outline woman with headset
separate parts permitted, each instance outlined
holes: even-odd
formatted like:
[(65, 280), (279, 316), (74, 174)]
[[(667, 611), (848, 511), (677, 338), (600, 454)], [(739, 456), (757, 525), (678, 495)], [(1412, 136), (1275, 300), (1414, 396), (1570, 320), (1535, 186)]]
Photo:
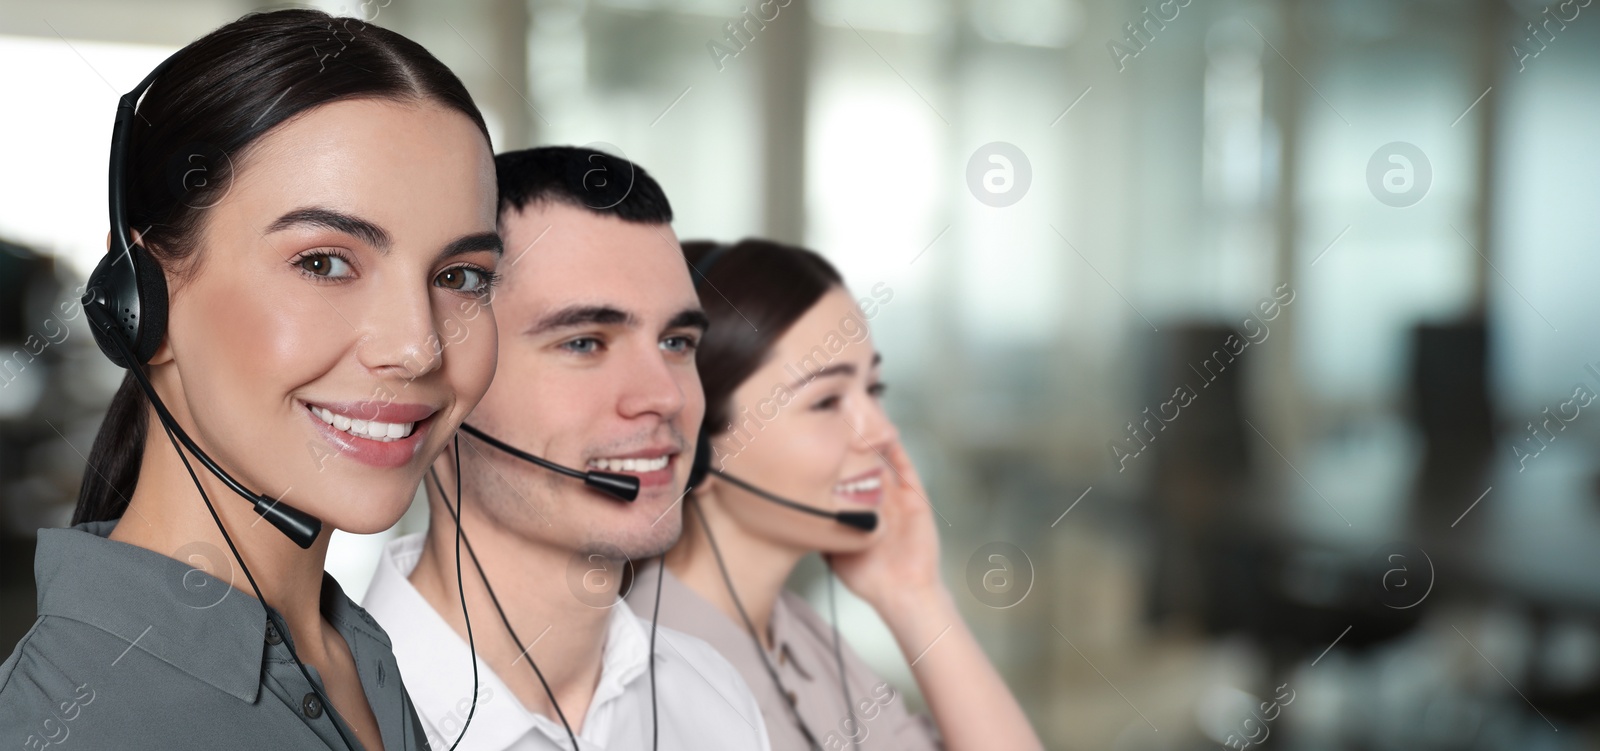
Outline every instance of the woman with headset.
[(128, 370), (92, 446), (71, 528), (40, 530), (37, 552), (39, 619), (0, 668), (0, 746), (31, 749), (273, 748), (418, 749), (427, 747), (382, 629), (322, 571), (332, 528), (370, 534), (391, 527), (408, 507), (427, 468), (487, 389), (495, 366), (497, 335), (487, 304), (499, 259), (494, 166), (485, 122), (457, 77), (418, 44), (383, 28), (306, 9), (247, 15), (180, 49), (122, 100), (112, 134), (110, 251), (84, 289), (83, 309), (99, 346)]
[[(832, 265), (811, 251), (760, 240), (745, 240), (731, 247), (698, 242), (683, 243), (711, 326), (696, 353), (707, 409), (680, 541), (664, 558), (667, 570), (661, 586), (660, 623), (715, 645), (739, 670), (761, 704), (773, 749), (1030, 749), (1041, 745), (1019, 706), (969, 631), (939, 575), (939, 547), (933, 509), (882, 405), (878, 355), (864, 321), (893, 294), (881, 284), (857, 303)], [(837, 578), (873, 607), (893, 632), (931, 711), (931, 718), (909, 714), (902, 698), (838, 639), (838, 634), (804, 600), (783, 587), (796, 564), (810, 552), (821, 552)], [(659, 572), (641, 570), (628, 599), (650, 604)]]

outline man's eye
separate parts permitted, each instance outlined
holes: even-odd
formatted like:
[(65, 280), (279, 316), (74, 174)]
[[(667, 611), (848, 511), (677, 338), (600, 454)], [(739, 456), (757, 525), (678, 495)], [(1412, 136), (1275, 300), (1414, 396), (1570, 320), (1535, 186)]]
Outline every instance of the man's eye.
[(682, 353), (694, 351), (698, 347), (698, 342), (693, 336), (672, 336), (663, 340), (662, 345), (663, 348), (676, 353)]
[(601, 343), (597, 338), (591, 337), (584, 337), (571, 340), (561, 345), (566, 350), (579, 354), (591, 354), (599, 349)]

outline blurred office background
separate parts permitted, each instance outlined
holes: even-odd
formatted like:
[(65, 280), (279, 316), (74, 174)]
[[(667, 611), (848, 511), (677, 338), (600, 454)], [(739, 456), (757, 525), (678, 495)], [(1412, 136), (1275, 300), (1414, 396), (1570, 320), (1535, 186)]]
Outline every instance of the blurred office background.
[[(887, 398), (939, 512), (946, 580), (1051, 749), (1574, 749), (1600, 746), (1600, 463), (1600, 343), (1587, 326), (1600, 318), (1600, 212), (1593, 208), (1600, 165), (1600, 7), (1575, 0), (1104, 0), (798, 0), (742, 5), (734, 0), (383, 0), (318, 6), (372, 19), (420, 40), (464, 78), (489, 118), (498, 150), (553, 143), (596, 144), (644, 164), (668, 189), (683, 238), (771, 237), (820, 249), (861, 293), (881, 282), (894, 296), (872, 320), (891, 388)], [(0, 436), (0, 638), (7, 652), (33, 619), (32, 535), (67, 521), (87, 451), (119, 374), (91, 345), (73, 293), (104, 248), (106, 150), (114, 101), (171, 50), (254, 7), (250, 2), (0, 0)], [(905, 661), (867, 607), (849, 601), (840, 619), (850, 641), (918, 701)], [(382, 540), (423, 523), (415, 513), (387, 535), (339, 538), (329, 566), (359, 598)], [(816, 564), (799, 572), (793, 586), (820, 593)]]

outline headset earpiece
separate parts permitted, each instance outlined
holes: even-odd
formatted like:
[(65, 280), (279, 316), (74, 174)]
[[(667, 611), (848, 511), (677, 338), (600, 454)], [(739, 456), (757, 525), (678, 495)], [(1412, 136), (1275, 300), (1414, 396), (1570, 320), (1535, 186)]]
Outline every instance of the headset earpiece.
[[(112, 362), (124, 368), (131, 368), (148, 362), (154, 355), (163, 339), (167, 320), (168, 291), (165, 276), (159, 264), (141, 246), (131, 245), (123, 252), (114, 251), (104, 256), (91, 275), (81, 302), (85, 307), (98, 306), (109, 315), (99, 317), (112, 323), (110, 327), (90, 326), (98, 347)], [(135, 364), (126, 362), (121, 349), (108, 339), (119, 335), (138, 360)]]
[[(111, 239), (108, 250), (89, 278), (81, 301), (87, 312), (92, 306), (100, 310), (89, 314), (91, 329), (98, 346), (111, 361), (124, 368), (134, 368), (148, 362), (154, 355), (163, 339), (167, 322), (168, 289), (162, 268), (144, 248), (134, 242), (127, 214), (127, 192), (131, 132), (138, 102), (151, 85), (173, 63), (170, 56), (155, 68), (131, 91), (120, 98), (113, 126), (108, 173), (108, 203)], [(122, 349), (107, 337), (120, 337), (139, 362), (128, 363)]]
[[(710, 472), (711, 450), (708, 431), (703, 421), (698, 435), (695, 453), (685, 492), (689, 492), (701, 485)], [(731, 249), (730, 245), (717, 243), (696, 263), (691, 265), (694, 270), (703, 281), (721, 258)]]
[(687, 484), (686, 493), (700, 486), (708, 475), (710, 470), (710, 462), (712, 450), (710, 444), (709, 435), (702, 424), (697, 440), (696, 448)]

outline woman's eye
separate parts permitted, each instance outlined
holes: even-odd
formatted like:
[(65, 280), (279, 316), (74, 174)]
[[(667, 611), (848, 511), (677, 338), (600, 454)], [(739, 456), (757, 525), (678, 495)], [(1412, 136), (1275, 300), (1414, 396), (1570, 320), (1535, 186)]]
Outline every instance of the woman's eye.
[(881, 382), (868, 386), (867, 393), (874, 398), (881, 398), (888, 388), (888, 384)]
[(490, 290), (497, 278), (495, 272), (470, 266), (457, 266), (442, 271), (436, 278), (436, 284), (442, 287), (470, 294), (480, 294)]
[(688, 336), (672, 336), (663, 340), (662, 347), (670, 352), (679, 353), (685, 353), (694, 351), (697, 347), (698, 343), (694, 337)]
[(824, 398), (815, 404), (813, 409), (818, 410), (830, 410), (835, 408), (839, 405), (841, 400), (839, 396), (835, 395), (831, 395)]
[(295, 265), (308, 274), (317, 277), (329, 279), (347, 278), (351, 274), (351, 266), (345, 258), (333, 253), (314, 253), (301, 256), (295, 261)]
[(584, 337), (572, 340), (561, 344), (562, 348), (577, 354), (591, 354), (597, 351), (601, 344), (597, 338), (593, 337)]

